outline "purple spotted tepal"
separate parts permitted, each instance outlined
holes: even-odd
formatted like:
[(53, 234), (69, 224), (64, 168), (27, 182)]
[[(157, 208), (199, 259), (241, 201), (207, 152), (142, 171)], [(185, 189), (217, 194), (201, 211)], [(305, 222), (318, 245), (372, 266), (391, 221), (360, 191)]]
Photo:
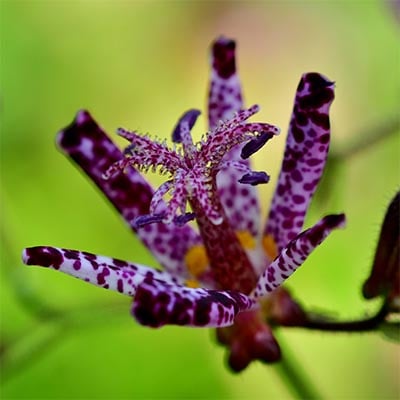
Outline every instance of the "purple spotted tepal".
[[(247, 120), (259, 111), (257, 105), (244, 109), (240, 84), (235, 65), (235, 42), (220, 37), (213, 43), (211, 77), (208, 106), (209, 130), (198, 143), (193, 143), (190, 131), (200, 114), (199, 110), (189, 110), (180, 117), (172, 133), (173, 147), (133, 131), (119, 128), (118, 133), (130, 142), (124, 152), (120, 151), (86, 111), (80, 111), (71, 125), (61, 131), (58, 137), (58, 145), (96, 184), (163, 267), (163, 272), (138, 264), (80, 251), (43, 246), (24, 249), (23, 260), (26, 265), (38, 265), (61, 271), (93, 284), (133, 297), (132, 315), (143, 325), (158, 327), (168, 324), (218, 328), (218, 340), (230, 349), (229, 364), (235, 372), (243, 369), (253, 360), (274, 361), (280, 358), (280, 349), (266, 321), (269, 306), (276, 290), (306, 259), (311, 252), (335, 229), (344, 225), (344, 214), (326, 216), (309, 229), (302, 231), (305, 214), (323, 171), (330, 140), (329, 109), (334, 97), (334, 84), (318, 73), (303, 74), (298, 87), (281, 170), (267, 221), (260, 227), (260, 206), (255, 185), (268, 182), (270, 178), (264, 171), (251, 171), (249, 157), (263, 147), (279, 130), (274, 125)], [(152, 169), (166, 176), (166, 181), (155, 191), (140, 174)], [(194, 229), (186, 223), (195, 219), (199, 230)]]

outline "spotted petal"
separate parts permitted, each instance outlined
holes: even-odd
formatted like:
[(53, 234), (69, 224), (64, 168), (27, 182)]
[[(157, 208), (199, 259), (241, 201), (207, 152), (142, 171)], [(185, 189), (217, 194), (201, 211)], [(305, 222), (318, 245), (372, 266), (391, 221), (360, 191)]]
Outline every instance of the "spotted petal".
[(24, 249), (23, 262), (28, 265), (38, 265), (60, 271), (97, 286), (107, 289), (116, 291), (129, 296), (135, 296), (133, 307), (133, 314), (142, 325), (157, 327), (167, 324), (172, 324), (205, 327), (220, 327), (233, 324), (234, 318), (239, 312), (247, 310), (255, 306), (255, 302), (248, 297), (237, 292), (187, 288), (174, 277), (166, 272), (156, 270), (139, 264), (135, 264), (112, 258), (74, 250), (43, 246)]
[(271, 292), (279, 286), (291, 275), (299, 268), (314, 249), (323, 242), (323, 241), (335, 228), (344, 227), (345, 222), (345, 218), (344, 214), (326, 216), (311, 228), (303, 232), (294, 239), (289, 242), (287, 246), (283, 249), (278, 256), (266, 269), (259, 279), (255, 289), (250, 296), (256, 298), (263, 296)]
[(107, 289), (116, 291), (129, 296), (135, 295), (138, 286), (147, 278), (157, 279), (169, 284), (175, 284), (179, 282), (177, 278), (168, 273), (138, 264), (134, 264), (124, 261), (112, 258), (80, 251), (52, 247), (40, 246), (25, 249), (22, 256), (23, 262), (27, 265), (35, 265), (49, 268), (60, 271), (92, 284)]
[(329, 108), (334, 98), (334, 84), (325, 77), (316, 73), (309, 73), (303, 75), (299, 84), (295, 98), (294, 108), (290, 124), (282, 166), (264, 234), (272, 235), (279, 251), (300, 232), (303, 225), (305, 215), (323, 171), (328, 152), (330, 137)]
[[(236, 70), (235, 49), (236, 45), (234, 41), (221, 37), (214, 42), (212, 47), (211, 62), (212, 66), (211, 71), (211, 78), (208, 103), (208, 108), (209, 128), (212, 129), (218, 126), (220, 121), (230, 119), (236, 111), (237, 112), (243, 108), (241, 85)], [(259, 215), (260, 209), (258, 203), (258, 197), (256, 188), (243, 185), (238, 182), (242, 175), (237, 171), (233, 169), (222, 169), (217, 176), (217, 184), (221, 201), (232, 224), (237, 231), (248, 231), (254, 236), (258, 234)], [(241, 161), (241, 150), (244, 145), (238, 145), (224, 157), (224, 161)], [(245, 160), (244, 163), (249, 167), (250, 165), (249, 160)]]
[[(86, 111), (80, 111), (71, 125), (59, 133), (58, 144), (62, 151), (72, 158), (77, 164), (94, 182), (119, 212), (131, 228), (136, 232), (134, 222), (137, 217), (144, 214), (148, 214), (153, 191), (151, 187), (139, 173), (131, 167), (127, 168), (126, 173), (119, 171), (107, 180), (101, 178), (105, 171), (114, 163), (123, 158), (123, 154), (114, 144)], [(163, 267), (172, 273), (184, 275), (186, 270), (183, 260), (188, 249), (201, 241), (198, 234), (188, 226), (178, 228), (161, 224), (150, 224), (136, 233)]]
[(149, 277), (138, 288), (133, 305), (132, 312), (135, 317), (141, 324), (153, 327), (159, 327), (166, 324), (183, 325), (197, 327), (220, 327), (232, 325), (236, 315), (240, 312), (247, 310), (255, 306), (255, 302), (245, 295), (241, 293), (232, 291), (220, 291), (204, 289), (194, 289), (178, 285), (174, 285)]

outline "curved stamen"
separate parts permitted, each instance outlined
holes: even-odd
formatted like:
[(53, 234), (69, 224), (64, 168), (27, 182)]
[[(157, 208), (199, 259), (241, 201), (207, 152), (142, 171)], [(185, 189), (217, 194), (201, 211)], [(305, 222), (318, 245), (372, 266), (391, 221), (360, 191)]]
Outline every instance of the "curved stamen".
[(271, 134), (267, 132), (261, 132), (259, 136), (249, 142), (243, 147), (241, 152), (241, 156), (244, 160), (248, 158), (262, 148), (267, 142), (269, 140), (273, 137), (272, 136)]

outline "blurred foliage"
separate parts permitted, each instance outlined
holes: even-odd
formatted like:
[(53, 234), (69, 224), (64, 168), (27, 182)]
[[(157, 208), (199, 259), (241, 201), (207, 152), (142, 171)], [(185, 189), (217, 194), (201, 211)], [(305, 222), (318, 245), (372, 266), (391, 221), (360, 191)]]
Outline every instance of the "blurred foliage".
[[(96, 190), (54, 147), (55, 133), (70, 122), (78, 109), (86, 107), (111, 135), (119, 125), (167, 137), (178, 116), (189, 107), (204, 108), (208, 71), (207, 52), (210, 42), (221, 33), (238, 41), (238, 62), (247, 102), (261, 104), (261, 118), (287, 129), (295, 89), (301, 73), (315, 69), (337, 82), (336, 99), (332, 109), (332, 154), (362, 142), (366, 131), (379, 135), (387, 121), (399, 118), (399, 55), (397, 23), (387, 3), (376, 1), (351, 2), (189, 1), (34, 0), (0, 1), (1, 50), (1, 218), (2, 222), (1, 307), (2, 398), (285, 398), (290, 394), (273, 367), (256, 364), (237, 377), (225, 368), (222, 349), (216, 346), (211, 331), (170, 327), (155, 331), (137, 326), (129, 314), (129, 300), (56, 273), (22, 266), (19, 255), (23, 247), (44, 244), (81, 249), (156, 266), (150, 254), (134, 239)], [(369, 272), (385, 208), (400, 183), (398, 122), (394, 133), (340, 159), (333, 172), (327, 176), (307, 219), (313, 222), (327, 212), (345, 211), (348, 217), (348, 229), (335, 233), (289, 282), (294, 294), (310, 308), (328, 310), (350, 319), (367, 311), (360, 289)], [(399, 351), (395, 344), (383, 341), (378, 334), (344, 335), (295, 330), (279, 332), (306, 372), (326, 398), (361, 398), (390, 399), (399, 397)], [(284, 133), (255, 157), (256, 167), (277, 176), (285, 138)], [(265, 205), (269, 204), (273, 191), (273, 182), (261, 190)], [(368, 307), (369, 311), (378, 308), (374, 301)], [(202, 131), (200, 122), (196, 128), (197, 135)]]

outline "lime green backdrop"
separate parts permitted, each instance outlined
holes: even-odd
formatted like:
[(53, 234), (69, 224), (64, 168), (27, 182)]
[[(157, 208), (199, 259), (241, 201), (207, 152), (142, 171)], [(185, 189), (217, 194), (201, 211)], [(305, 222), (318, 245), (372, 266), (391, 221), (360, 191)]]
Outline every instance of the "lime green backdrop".
[[(266, 169), (274, 179), (261, 190), (265, 216), (279, 169), (295, 89), (302, 72), (317, 71), (336, 81), (336, 99), (332, 108), (332, 151), (337, 154), (370, 135), (382, 135), (382, 140), (341, 160), (324, 181), (307, 218), (307, 225), (329, 212), (347, 212), (348, 228), (334, 233), (289, 282), (295, 296), (310, 309), (331, 311), (336, 317), (355, 318), (376, 309), (379, 303), (362, 301), (360, 286), (367, 277), (385, 208), (399, 186), (399, 131), (387, 136), (399, 108), (399, 26), (389, 3), (375, 1), (350, 2), (130, 1), (13, 1), (1, 0), (1, 183), (2, 223), (1, 304), (2, 398), (96, 398), (113, 399), (136, 398), (197, 398), (278, 399), (291, 397), (276, 367), (255, 363), (240, 375), (232, 375), (224, 364), (224, 351), (215, 344), (212, 330), (167, 327), (155, 331), (137, 325), (129, 314), (130, 300), (63, 275), (38, 268), (25, 268), (19, 259), (22, 247), (45, 244), (85, 250), (157, 266), (151, 256), (132, 235), (92, 185), (54, 148), (55, 133), (70, 122), (78, 109), (86, 108), (111, 135), (120, 126), (168, 137), (177, 118), (188, 108), (204, 108), (208, 75), (208, 50), (210, 42), (221, 33), (238, 41), (238, 63), (247, 104), (261, 104), (260, 119), (279, 125), (284, 132), (255, 157), (256, 169)], [(399, 397), (399, 348), (378, 334), (330, 334), (287, 329), (278, 331), (284, 352), (290, 352), (326, 399), (386, 399)], [(199, 121), (194, 131), (199, 136), (206, 126), (204, 119)]]

